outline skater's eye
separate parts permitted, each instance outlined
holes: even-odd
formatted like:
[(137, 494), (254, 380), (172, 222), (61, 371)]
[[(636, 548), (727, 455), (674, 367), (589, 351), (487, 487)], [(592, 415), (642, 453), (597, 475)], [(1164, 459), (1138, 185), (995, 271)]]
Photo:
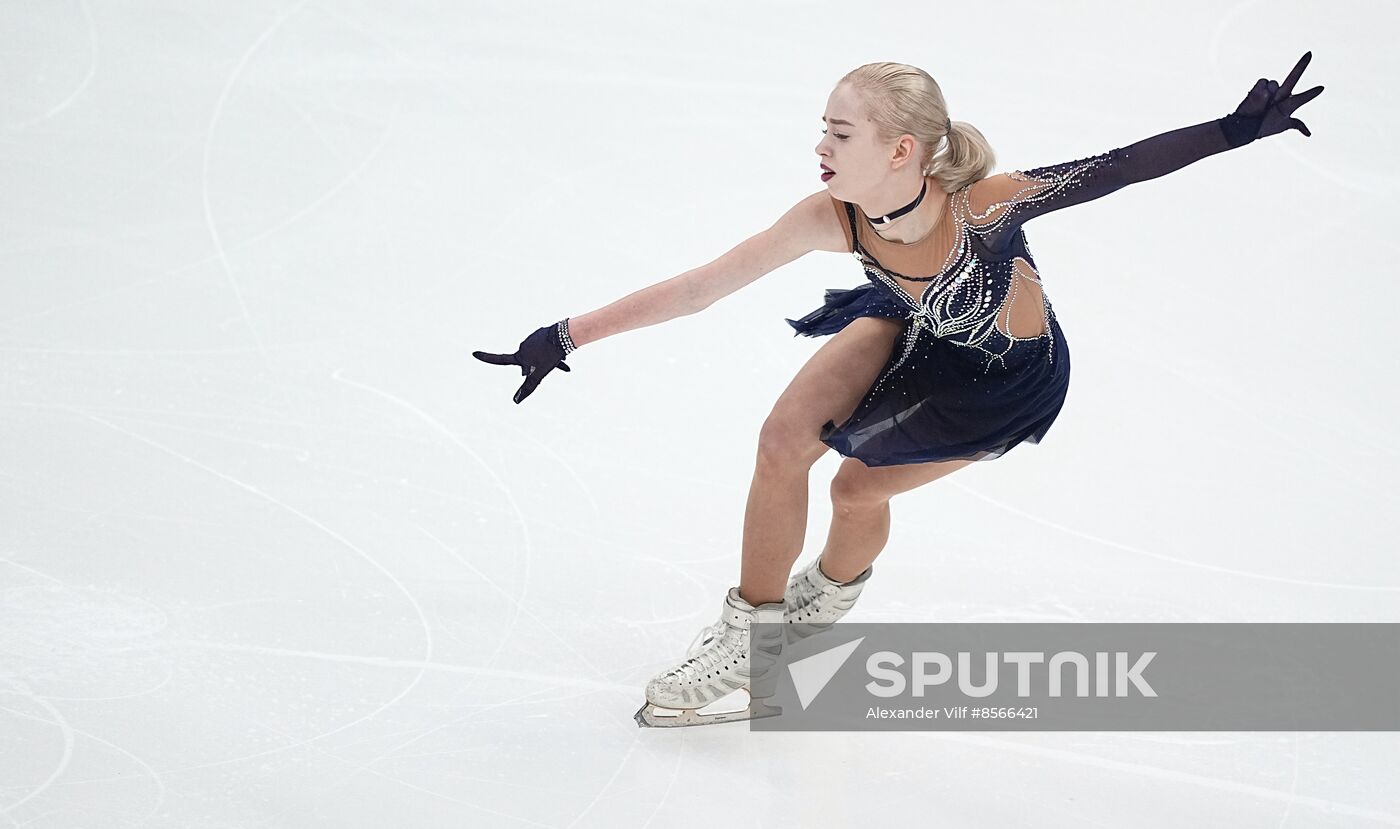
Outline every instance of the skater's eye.
[[(847, 140), (848, 136), (837, 133), (834, 135), (841, 140)], [(824, 129), (820, 131), (823, 135), (827, 134), (827, 130)]]

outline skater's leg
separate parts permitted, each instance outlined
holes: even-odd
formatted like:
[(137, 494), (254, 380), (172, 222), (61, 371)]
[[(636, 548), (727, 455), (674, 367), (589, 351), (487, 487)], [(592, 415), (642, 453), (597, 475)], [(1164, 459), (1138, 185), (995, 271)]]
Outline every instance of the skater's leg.
[(820, 559), (821, 571), (834, 581), (843, 582), (855, 579), (874, 561), (888, 541), (890, 526), (890, 500), (894, 495), (914, 489), (975, 462), (971, 459), (878, 467), (868, 467), (858, 459), (845, 458), (831, 484), (832, 519), (826, 544)]
[(833, 497), (833, 511), (827, 539), (818, 563), (822, 573), (834, 581), (843, 583), (853, 580), (870, 565), (887, 544), (890, 530), (891, 514), (889, 502), (838, 505)]
[(805, 530), (808, 506), (808, 470), (811, 464), (789, 463), (765, 459), (760, 451), (751, 483), (745, 512), (740, 587), (741, 596), (753, 605), (781, 600), (787, 575), (800, 552)]
[(783, 601), (786, 583), (794, 561), (800, 554), (806, 526), (808, 502), (808, 471), (829, 448), (819, 440), (820, 428), (828, 419), (840, 423), (848, 418), (887, 363), (904, 322), (878, 317), (863, 317), (852, 321), (813, 355), (782, 393), (760, 431), (755, 467), (745, 512), (740, 590), (741, 597), (752, 604)]

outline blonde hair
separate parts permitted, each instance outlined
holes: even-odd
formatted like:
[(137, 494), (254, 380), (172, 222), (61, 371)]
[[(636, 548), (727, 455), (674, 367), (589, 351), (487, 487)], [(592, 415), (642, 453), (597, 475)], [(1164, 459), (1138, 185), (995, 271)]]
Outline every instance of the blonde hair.
[[(881, 141), (893, 141), (903, 134), (909, 133), (923, 145), (923, 156), (919, 163), (923, 174), (933, 177), (945, 192), (953, 192), (965, 185), (985, 178), (995, 166), (995, 154), (986, 138), (971, 123), (953, 120), (951, 131), (944, 128), (948, 118), (947, 106), (937, 81), (921, 69), (901, 63), (877, 62), (863, 65), (845, 74), (838, 83), (848, 84), (861, 94), (866, 106), (866, 113)], [(940, 151), (940, 144), (946, 135), (947, 141)]]

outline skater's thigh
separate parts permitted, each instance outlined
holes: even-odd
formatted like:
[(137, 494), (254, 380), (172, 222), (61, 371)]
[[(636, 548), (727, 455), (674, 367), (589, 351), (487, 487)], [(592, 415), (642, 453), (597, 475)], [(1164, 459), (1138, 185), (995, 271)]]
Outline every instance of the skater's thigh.
[(843, 459), (830, 485), (830, 493), (834, 506), (850, 508), (881, 505), (897, 495), (914, 489), (974, 463), (974, 459), (964, 459), (871, 467), (856, 458), (848, 457)]
[(827, 340), (797, 373), (777, 400), (765, 424), (765, 430), (773, 437), (799, 435), (819, 444), (817, 436), (822, 425), (829, 420), (840, 423), (849, 417), (888, 361), (897, 339), (908, 323), (901, 320), (873, 316), (856, 318)]

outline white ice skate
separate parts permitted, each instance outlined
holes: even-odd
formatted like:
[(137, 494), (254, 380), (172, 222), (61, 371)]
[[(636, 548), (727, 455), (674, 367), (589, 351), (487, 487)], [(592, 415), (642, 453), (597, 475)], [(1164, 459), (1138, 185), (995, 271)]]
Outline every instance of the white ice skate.
[[(830, 579), (820, 570), (818, 557), (791, 577), (786, 587), (784, 619), (788, 633), (786, 643), (791, 644), (828, 629), (854, 606), (873, 571), (873, 565), (849, 583), (839, 583)], [(708, 646), (724, 629), (722, 621), (702, 629), (688, 650), (688, 655), (695, 656)]]
[(827, 630), (854, 606), (873, 571), (873, 564), (851, 582), (839, 583), (829, 578), (819, 568), (820, 557), (812, 561), (789, 580), (785, 595), (788, 643), (796, 642)]
[[(703, 630), (692, 645), (687, 659), (678, 666), (656, 676), (646, 686), (646, 703), (634, 715), (638, 725), (644, 727), (667, 727), (714, 724), (779, 715), (782, 709), (767, 703), (777, 685), (771, 667), (781, 653), (784, 627), (776, 627), (783, 619), (784, 603), (772, 602), (754, 607), (740, 597), (738, 586), (728, 591), (719, 621)], [(751, 626), (755, 622), (773, 624), (760, 636), (754, 636)], [(755, 673), (761, 678), (759, 683), (750, 682)]]

